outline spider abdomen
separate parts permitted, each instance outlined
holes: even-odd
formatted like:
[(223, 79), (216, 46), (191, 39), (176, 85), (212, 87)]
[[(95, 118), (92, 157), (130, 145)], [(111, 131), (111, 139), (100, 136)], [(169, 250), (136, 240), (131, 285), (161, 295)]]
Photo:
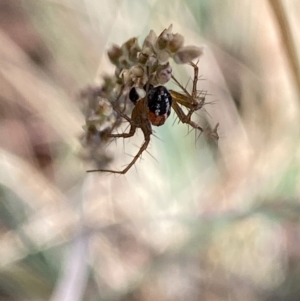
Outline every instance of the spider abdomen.
[(172, 97), (170, 93), (166, 87), (162, 86), (156, 86), (158, 87), (151, 88), (148, 94), (149, 119), (152, 125), (159, 126), (164, 124), (166, 120), (169, 116), (171, 111), (172, 99)]

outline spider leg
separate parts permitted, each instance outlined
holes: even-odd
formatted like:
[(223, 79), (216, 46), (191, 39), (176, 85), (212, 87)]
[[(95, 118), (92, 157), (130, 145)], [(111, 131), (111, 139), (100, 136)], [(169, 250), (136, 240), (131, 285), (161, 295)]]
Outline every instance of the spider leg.
[(175, 82), (181, 89), (184, 93), (177, 92), (172, 90), (170, 90), (173, 99), (174, 99), (180, 104), (191, 110), (195, 111), (201, 109), (204, 104), (205, 100), (205, 96), (201, 96), (198, 94), (197, 85), (199, 79), (198, 72), (198, 65), (192, 62), (190, 64), (194, 69), (194, 76), (193, 81), (192, 94), (190, 94), (184, 86), (172, 75), (172, 78)]
[(125, 133), (110, 134), (109, 133), (107, 137), (112, 138), (127, 138), (131, 137), (135, 134), (136, 130), (136, 127), (133, 125), (132, 124), (128, 133), (123, 132)]
[[(135, 134), (136, 130), (137, 129), (135, 125), (131, 124), (131, 125), (130, 129), (128, 133), (109, 134), (108, 133), (107, 137), (114, 138), (127, 138), (131, 137)], [(109, 172), (120, 173), (118, 172), (108, 170), (96, 169), (92, 169), (94, 170), (87, 170), (87, 172), (101, 172), (105, 171)]]
[(173, 99), (172, 106), (172, 107), (174, 110), (180, 121), (183, 123), (189, 124), (191, 126), (195, 129), (197, 129), (201, 131), (202, 132), (204, 132), (203, 128), (201, 127), (191, 120), (191, 117), (195, 110), (191, 109), (190, 109), (188, 113), (186, 115), (179, 105), (176, 100)]
[(179, 92), (173, 90), (169, 90), (171, 94), (173, 100), (180, 104), (188, 109), (192, 110), (194, 112), (201, 109), (205, 103), (205, 96), (199, 96), (195, 98), (191, 98), (193, 97), (189, 94), (183, 94)]
[[(205, 98), (207, 94), (201, 96), (202, 92), (200, 92), (200, 95), (198, 94), (197, 85), (199, 79), (198, 72), (198, 65), (192, 62), (189, 64), (194, 68), (194, 72), (193, 85), (191, 94), (187, 91), (185, 87), (183, 87), (177, 79), (172, 75), (172, 78), (175, 82), (181, 89), (185, 93), (182, 93), (171, 90), (170, 91), (173, 100), (172, 107), (181, 122), (190, 125), (192, 128), (197, 129), (204, 133), (208, 136), (217, 141), (219, 137), (217, 132), (218, 124), (216, 126), (212, 131), (205, 130), (197, 124), (191, 120), (192, 114), (202, 108), (205, 103)], [(187, 114), (183, 111), (180, 105), (184, 106), (188, 110)]]
[(196, 98), (197, 96), (197, 85), (199, 77), (198, 74), (198, 68), (197, 64), (196, 64), (192, 62), (190, 63), (191, 65), (194, 69), (194, 76), (193, 83), (192, 94), (192, 98)]
[[(130, 120), (131, 126), (134, 127), (134, 131), (132, 135), (134, 134), (136, 129), (136, 123), (138, 126), (142, 131), (144, 135), (145, 140), (138, 152), (134, 157), (130, 163), (122, 171), (106, 170), (102, 170), (100, 171), (107, 172), (108, 172), (120, 174), (125, 174), (136, 162), (147, 148), (150, 142), (150, 138), (152, 134), (152, 130), (151, 125), (149, 121), (148, 116), (143, 116), (144, 110), (143, 112), (145, 101), (146, 103), (146, 99), (143, 101), (139, 101), (136, 105), (132, 113), (132, 117)], [(148, 108), (147, 111), (148, 113)], [(128, 118), (126, 115), (125, 116)], [(116, 137), (118, 136), (113, 136)]]
[(125, 138), (132, 137), (135, 133), (137, 128), (141, 129), (144, 135), (145, 140), (138, 152), (133, 158), (131, 162), (124, 169), (120, 171), (105, 169), (90, 170), (86, 172), (107, 172), (120, 174), (124, 174), (132, 167), (142, 154), (147, 148), (149, 144), (152, 133), (151, 125), (149, 121), (147, 115), (144, 119), (142, 115), (144, 103), (143, 101), (139, 101), (136, 105), (132, 113), (131, 118), (121, 112), (117, 112), (121, 115), (120, 116), (127, 120), (131, 125), (130, 129), (128, 133), (113, 134), (109, 134), (108, 137), (115, 138)]
[(147, 148), (149, 144), (150, 140), (150, 135), (149, 135), (145, 137), (145, 141), (144, 142), (140, 148), (138, 152), (134, 157), (132, 161), (127, 165), (127, 167), (120, 171), (106, 169), (92, 170), (86, 171), (89, 172), (96, 172), (98, 171), (103, 172), (107, 172), (119, 174), (125, 174), (135, 163), (142, 154)]
[(212, 131), (208, 130), (205, 130), (197, 124), (191, 120), (191, 117), (192, 115), (196, 110), (191, 109), (186, 115), (184, 112), (176, 101), (173, 100), (172, 107), (181, 122), (187, 124), (191, 126), (195, 129), (198, 129), (209, 137), (216, 141), (218, 141), (219, 137), (217, 130), (218, 130), (219, 124), (218, 122)]

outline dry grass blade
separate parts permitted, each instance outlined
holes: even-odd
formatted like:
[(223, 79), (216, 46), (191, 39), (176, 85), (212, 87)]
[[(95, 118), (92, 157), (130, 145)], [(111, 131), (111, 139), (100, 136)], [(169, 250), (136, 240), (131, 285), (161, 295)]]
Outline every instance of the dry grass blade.
[[(65, 141), (70, 141), (81, 132), (80, 122), (82, 118), (77, 108), (71, 105), (70, 101), (64, 93), (59, 87), (53, 87), (50, 82), (50, 77), (48, 80), (46, 74), (42, 75), (40, 70), (32, 64), (18, 46), (4, 33), (0, 29), (0, 43), (5, 46), (0, 48), (0, 75), (3, 80), (26, 102), (21, 104), (34, 111), (47, 121)], [(13, 102), (16, 97), (9, 95), (8, 96)], [(76, 143), (73, 139), (71, 143)], [(59, 118), (60, 122), (56, 122)]]
[(269, 4), (273, 11), (274, 12), (275, 20), (278, 24), (278, 30), (280, 34), (282, 41), (283, 49), (285, 50), (286, 56), (293, 74), (294, 79), (297, 86), (299, 100), (300, 98), (300, 58), (298, 54), (299, 52), (295, 43), (287, 12), (284, 4), (282, 0), (269, 0)]

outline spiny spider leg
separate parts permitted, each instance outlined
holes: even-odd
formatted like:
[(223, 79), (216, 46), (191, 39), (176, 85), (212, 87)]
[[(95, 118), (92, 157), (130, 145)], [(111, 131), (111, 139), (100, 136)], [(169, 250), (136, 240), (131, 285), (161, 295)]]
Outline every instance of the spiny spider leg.
[[(108, 137), (111, 138), (127, 138), (131, 137), (135, 134), (136, 130), (136, 127), (133, 125), (132, 124), (128, 133), (113, 134), (109, 134)], [(87, 172), (107, 172), (120, 173), (122, 172), (107, 170), (99, 169), (96, 169), (92, 170), (87, 170)]]
[(199, 77), (198, 74), (198, 68), (197, 64), (195, 64), (192, 62), (190, 63), (194, 69), (194, 78), (193, 82), (192, 97), (195, 98), (197, 97), (197, 85)]
[(125, 174), (135, 163), (141, 155), (147, 148), (150, 141), (150, 135), (149, 137), (145, 137), (145, 141), (144, 142), (140, 148), (138, 152), (134, 157), (132, 161), (128, 164), (126, 168), (121, 171), (106, 170), (102, 170), (100, 171), (107, 172), (122, 174)]
[(205, 96), (199, 96), (197, 92), (198, 74), (198, 66), (192, 62), (191, 61), (191, 65), (194, 69), (194, 76), (193, 81), (192, 94), (189, 93), (183, 85), (181, 85), (179, 81), (172, 75), (172, 78), (175, 82), (181, 89), (184, 93), (185, 94), (176, 91), (170, 90), (173, 100), (193, 111), (191, 114), (195, 111), (201, 109), (204, 104), (205, 100)]
[[(200, 98), (202, 97), (197, 97), (197, 93), (198, 71), (198, 66), (191, 61), (191, 65), (194, 69), (194, 77), (193, 82), (192, 95), (180, 84), (176, 78), (172, 74), (172, 78), (182, 90), (185, 94), (178, 92), (170, 90), (173, 99), (172, 106), (180, 121), (187, 124), (191, 125), (193, 128), (198, 129), (202, 132), (205, 131), (201, 127), (191, 120), (192, 114), (203, 106), (206, 97)], [(179, 104), (183, 105), (189, 110), (187, 114), (183, 111)], [(197, 100), (197, 98), (201, 100), (199, 103)]]
[[(121, 116), (124, 117), (124, 116), (128, 117), (124, 114), (123, 114), (126, 108), (126, 102), (124, 108), (122, 111), (118, 111), (119, 101), (123, 93), (125, 87), (123, 86), (125, 85), (122, 85), (118, 94), (112, 106), (115, 111)], [(113, 125), (111, 129), (111, 133), (118, 125), (119, 120), (117, 118)], [(125, 119), (127, 120), (126, 117)]]
[[(219, 137), (217, 132), (218, 124), (216, 126), (212, 131), (205, 130), (201, 127), (191, 120), (192, 114), (202, 108), (205, 102), (205, 96), (199, 96), (197, 90), (197, 83), (199, 78), (198, 73), (198, 66), (191, 61), (191, 65), (194, 69), (194, 77), (193, 81), (192, 94), (189, 93), (179, 82), (172, 74), (172, 78), (182, 90), (185, 94), (171, 90), (170, 91), (173, 99), (172, 106), (180, 121), (184, 123), (188, 124), (194, 128), (199, 130), (207, 135), (217, 141)], [(188, 113), (186, 114), (179, 105), (182, 105), (188, 109)]]
[[(89, 170), (86, 172), (107, 172), (121, 174), (125, 174), (135, 163), (141, 155), (147, 148), (150, 141), (150, 135), (147, 137), (145, 137), (145, 141), (144, 142), (140, 148), (138, 152), (134, 157), (132, 161), (128, 164), (126, 168), (121, 171), (111, 170), (107, 169)], [(114, 137), (116, 137), (115, 135)], [(120, 137), (119, 135), (118, 137)]]
[(195, 111), (191, 109), (188, 113), (189, 114), (185, 114), (183, 110), (181, 108), (176, 101), (173, 101), (172, 106), (172, 107), (174, 110), (179, 119), (182, 123), (185, 123), (190, 125), (194, 128), (199, 130), (202, 132), (204, 131), (202, 127), (201, 127), (191, 120), (191, 116), (194, 112)]
[(101, 169), (89, 170), (86, 172), (107, 172), (121, 174), (125, 174), (135, 163), (141, 155), (147, 148), (150, 142), (150, 138), (152, 133), (151, 125), (147, 116), (143, 117), (144, 104), (146, 100), (144, 99), (139, 101), (134, 108), (132, 112), (131, 118), (121, 112), (118, 112), (122, 117), (128, 121), (131, 125), (130, 129), (128, 133), (114, 134), (109, 134), (108, 137), (115, 138), (127, 138), (132, 137), (135, 133), (137, 128), (141, 129), (144, 135), (145, 140), (138, 152), (133, 159), (123, 170), (119, 171), (106, 169)]

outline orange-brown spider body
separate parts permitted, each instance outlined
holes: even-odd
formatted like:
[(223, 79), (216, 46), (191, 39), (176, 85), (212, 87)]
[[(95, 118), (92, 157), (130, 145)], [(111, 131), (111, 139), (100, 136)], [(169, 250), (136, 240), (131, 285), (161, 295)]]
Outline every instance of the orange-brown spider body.
[[(157, 115), (154, 113), (150, 111), (149, 110), (148, 116), (150, 121), (152, 125), (159, 126), (163, 125), (167, 119), (170, 114), (171, 113), (162, 115)], [(171, 110), (168, 111), (171, 112)]]

